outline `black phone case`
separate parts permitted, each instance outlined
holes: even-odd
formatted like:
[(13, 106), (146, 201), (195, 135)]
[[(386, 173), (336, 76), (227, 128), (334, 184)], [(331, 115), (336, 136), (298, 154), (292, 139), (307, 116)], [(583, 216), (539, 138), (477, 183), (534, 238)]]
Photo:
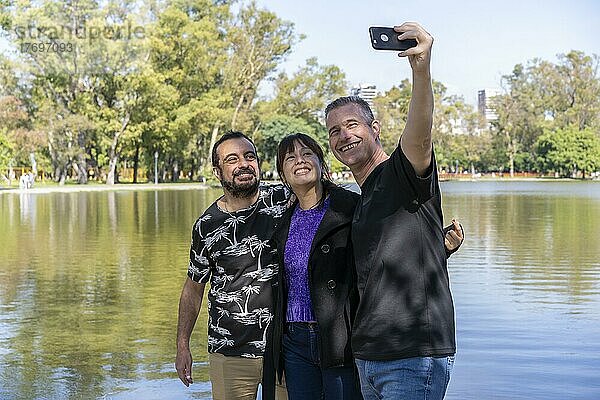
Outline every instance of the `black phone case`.
[(414, 39), (410, 39), (399, 41), (398, 37), (401, 33), (394, 31), (394, 29), (389, 27), (370, 27), (369, 30), (372, 47), (377, 50), (384, 50), (403, 51), (416, 46), (418, 42)]
[(449, 231), (453, 230), (453, 226), (455, 225), (451, 224), (443, 228), (443, 234), (446, 235)]

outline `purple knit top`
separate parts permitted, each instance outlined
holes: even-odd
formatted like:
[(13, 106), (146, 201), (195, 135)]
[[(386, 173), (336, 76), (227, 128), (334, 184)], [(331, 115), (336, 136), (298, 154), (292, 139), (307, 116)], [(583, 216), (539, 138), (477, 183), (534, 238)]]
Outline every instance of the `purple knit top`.
[(316, 322), (312, 308), (308, 283), (308, 263), (311, 246), (318, 227), (329, 205), (329, 197), (327, 197), (322, 206), (313, 209), (303, 210), (298, 206), (294, 210), (291, 220), (289, 232), (285, 248), (284, 259), (285, 276), (288, 289), (288, 296), (286, 318), (287, 322)]

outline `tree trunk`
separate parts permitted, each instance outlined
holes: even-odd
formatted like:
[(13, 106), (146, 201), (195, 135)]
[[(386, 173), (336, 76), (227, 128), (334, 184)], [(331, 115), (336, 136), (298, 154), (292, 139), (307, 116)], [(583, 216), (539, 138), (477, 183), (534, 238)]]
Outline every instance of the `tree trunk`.
[(133, 176), (133, 183), (138, 183), (137, 177), (139, 164), (139, 161), (140, 143), (136, 144), (136, 149), (134, 157)]
[(78, 184), (87, 184), (88, 182), (87, 171), (87, 162), (85, 159), (85, 155), (79, 155), (78, 157), (78, 161), (74, 163), (77, 169), (78, 176), (77, 178)]
[(77, 161), (74, 163), (77, 167), (76, 172), (77, 170), (77, 178), (78, 184), (87, 184), (88, 182), (87, 165), (85, 143), (85, 136), (83, 132), (79, 131), (77, 135), (77, 140), (79, 148), (81, 149), (77, 157)]
[(514, 161), (516, 153), (516, 145), (515, 141), (511, 136), (508, 130), (507, 129), (505, 134), (507, 139), (508, 149), (509, 164), (510, 178), (514, 177)]
[[(217, 140), (217, 135), (218, 137), (220, 127), (220, 123), (218, 121), (214, 126), (211, 135), (210, 145), (208, 151), (209, 156), (207, 157), (208, 163), (212, 163), (212, 150)], [(201, 166), (202, 170), (206, 166)]]
[(130, 118), (130, 114), (128, 112), (123, 119), (121, 129), (117, 132), (115, 132), (111, 145), (109, 152), (109, 170), (107, 178), (106, 184), (111, 185), (115, 185), (115, 172), (119, 154), (118, 155), (117, 149), (120, 137), (124, 132), (128, 124)]
[[(232, 130), (235, 130), (235, 126), (239, 112), (243, 104), (244, 99), (244, 95), (242, 94), (240, 97), (232, 118), (231, 127)], [(212, 151), (212, 146), (211, 149)]]
[(254, 142), (255, 139), (255, 136), (258, 132), (261, 126), (262, 125), (260, 121), (256, 124), (256, 125), (252, 133), (251, 138)]
[(110, 157), (109, 160), (109, 172), (108, 172), (106, 184), (110, 185), (114, 185), (115, 183), (115, 174), (116, 166), (118, 159), (118, 157), (111, 151)]
[(510, 176), (511, 178), (514, 177), (514, 153), (512, 152), (510, 152), (509, 157), (509, 164)]
[(30, 163), (31, 161), (32, 172), (35, 178), (37, 178), (38, 171), (37, 170), (37, 163), (35, 159), (35, 155), (32, 151), (30, 154)]
[(57, 180), (60, 186), (62, 186), (65, 184), (66, 178), (66, 169), (62, 168), (57, 168), (57, 174), (58, 178)]
[(57, 161), (56, 165), (54, 169), (54, 181), (61, 185), (61, 186), (65, 184), (67, 176), (67, 172), (68, 168), (67, 165), (61, 165), (63, 164)]
[(8, 174), (9, 188), (12, 184), (12, 178), (14, 174), (13, 167), (12, 169), (12, 164), (9, 164), (9, 170)]
[(59, 166), (60, 164), (55, 150), (53, 144), (54, 136), (52, 130), (48, 130), (48, 151), (50, 155), (51, 160), (51, 164), (54, 169), (53, 176), (53, 180), (58, 183), (60, 180), (60, 175), (61, 171)]
[(172, 182), (177, 182), (179, 177), (179, 170), (178, 161), (176, 160), (173, 161), (172, 174)]
[(194, 181), (194, 177), (196, 172), (196, 164), (195, 159), (196, 158), (192, 157), (189, 174), (189, 179), (192, 183)]

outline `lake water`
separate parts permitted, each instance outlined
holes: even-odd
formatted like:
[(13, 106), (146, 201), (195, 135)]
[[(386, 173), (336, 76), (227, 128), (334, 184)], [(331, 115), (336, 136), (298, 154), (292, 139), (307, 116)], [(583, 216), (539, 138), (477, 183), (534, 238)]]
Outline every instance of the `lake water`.
[[(210, 399), (206, 362), (206, 309), (200, 316), (192, 340), (195, 383), (188, 389), (181, 384), (173, 368), (178, 297), (186, 275), (191, 225), (200, 213), (220, 194), (218, 190), (159, 190), (34, 194), (0, 193), (0, 399)], [(449, 268), (456, 311), (458, 356), (446, 399), (600, 399), (600, 182), (447, 182), (442, 184), (445, 217), (458, 216), (466, 229), (466, 240), (460, 252), (451, 257)]]

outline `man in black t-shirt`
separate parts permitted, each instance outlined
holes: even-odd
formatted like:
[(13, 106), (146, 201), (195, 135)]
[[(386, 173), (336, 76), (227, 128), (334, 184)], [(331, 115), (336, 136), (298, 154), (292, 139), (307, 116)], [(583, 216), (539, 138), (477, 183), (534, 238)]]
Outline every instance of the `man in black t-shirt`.
[[(192, 359), (189, 342), (201, 305), (206, 282), (210, 282), (210, 290), (208, 294), (208, 337), (209, 367), (213, 399), (218, 400), (243, 399), (256, 399), (258, 384), (263, 380), (263, 360), (273, 313), (272, 278), (277, 275), (278, 264), (275, 250), (269, 243), (275, 224), (284, 213), (287, 201), (287, 193), (282, 185), (265, 187), (259, 185), (259, 168), (256, 150), (251, 140), (240, 132), (229, 132), (217, 141), (213, 148), (212, 157), (214, 172), (223, 187), (223, 196), (213, 203), (194, 224), (187, 277), (180, 297), (177, 336), (176, 368), (180, 379), (187, 387), (192, 381)], [(287, 398), (284, 387), (277, 387), (277, 400)]]
[(361, 189), (361, 198), (354, 215), (352, 234), (360, 297), (360, 302), (353, 326), (352, 345), (361, 383), (364, 399), (444, 399), (456, 351), (453, 300), (450, 292), (442, 227), (443, 220), (440, 193), (431, 136), (433, 101), (430, 70), (430, 58), (433, 38), (417, 23), (405, 23), (395, 29), (401, 39), (415, 39), (418, 45), (398, 54), (402, 57), (408, 57), (413, 74), (413, 89), (406, 125), (397, 148), (390, 157), (385, 153), (379, 141), (380, 126), (367, 103), (358, 97), (343, 97), (332, 102), (325, 111), (330, 147), (336, 158), (349, 167)]

